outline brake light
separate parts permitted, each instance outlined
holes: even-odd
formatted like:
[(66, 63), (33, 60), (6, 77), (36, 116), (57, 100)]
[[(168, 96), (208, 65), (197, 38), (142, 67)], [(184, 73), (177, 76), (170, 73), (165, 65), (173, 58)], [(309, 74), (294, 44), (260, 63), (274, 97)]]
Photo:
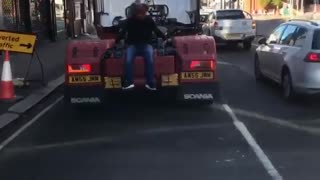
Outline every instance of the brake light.
[(211, 70), (217, 69), (216, 68), (216, 64), (214, 60), (210, 61), (210, 66)]
[(204, 69), (208, 69), (213, 70), (217, 67), (216, 66), (215, 60), (205, 61), (194, 60), (190, 62), (190, 68), (191, 70)]
[(320, 62), (320, 53), (309, 53), (306, 58), (306, 61), (309, 62)]
[(216, 20), (214, 23), (214, 29), (217, 30), (223, 30), (223, 27), (219, 27), (219, 24)]
[(197, 68), (201, 67), (201, 62), (199, 61), (191, 61), (190, 64), (190, 69), (197, 69)]
[(68, 65), (68, 73), (88, 73), (92, 71), (92, 68), (90, 64), (82, 64), (80, 65)]
[(252, 29), (256, 29), (256, 22), (254, 21), (252, 21)]

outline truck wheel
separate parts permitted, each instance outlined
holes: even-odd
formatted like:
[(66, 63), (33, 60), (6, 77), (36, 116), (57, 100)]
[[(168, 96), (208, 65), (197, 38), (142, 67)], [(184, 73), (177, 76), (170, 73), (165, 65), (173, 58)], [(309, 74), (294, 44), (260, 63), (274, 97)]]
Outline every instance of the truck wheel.
[(244, 41), (243, 44), (243, 48), (246, 50), (250, 50), (252, 46), (252, 45), (251, 41)]

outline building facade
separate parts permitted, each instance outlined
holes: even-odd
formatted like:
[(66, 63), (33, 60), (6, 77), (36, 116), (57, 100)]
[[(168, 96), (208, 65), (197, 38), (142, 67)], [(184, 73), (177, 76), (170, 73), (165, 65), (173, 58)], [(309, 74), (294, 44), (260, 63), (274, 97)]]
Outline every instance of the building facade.
[(260, 5), (259, 0), (243, 0), (242, 7), (244, 8), (242, 9), (250, 13), (254, 13), (253, 14), (257, 13), (261, 11), (263, 11), (264, 8)]
[(65, 22), (63, 13), (64, 11), (64, 0), (0, 0), (0, 29), (22, 32), (32, 32), (37, 34), (39, 39), (49, 39), (55, 41), (57, 38), (59, 32), (64, 31), (65, 27)]
[(89, 33), (94, 33), (95, 30), (94, 25), (94, 0), (67, 0), (66, 3), (65, 16), (66, 14), (66, 28), (69, 36), (72, 37), (77, 37), (82, 34)]

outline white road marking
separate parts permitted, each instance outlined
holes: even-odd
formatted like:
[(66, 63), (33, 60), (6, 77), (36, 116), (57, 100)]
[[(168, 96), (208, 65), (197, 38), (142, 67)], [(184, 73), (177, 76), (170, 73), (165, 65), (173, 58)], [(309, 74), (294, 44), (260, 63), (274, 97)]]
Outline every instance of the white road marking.
[(223, 107), (228, 114), (229, 114), (232, 119), (235, 126), (240, 132), (255, 153), (258, 158), (270, 176), (271, 176), (273, 180), (283, 180), (282, 176), (280, 174), (274, 166), (270, 160), (259, 145), (258, 145), (256, 141), (247, 128), (244, 124), (244, 123), (240, 121), (230, 107), (226, 104), (224, 104)]
[(236, 66), (234, 64), (223, 61), (218, 61), (217, 64), (221, 65), (234, 66)]
[(88, 139), (77, 140), (73, 141), (57, 143), (48, 144), (32, 146), (28, 147), (18, 147), (6, 149), (6, 152), (17, 154), (18, 153), (22, 153), (39, 151), (44, 150), (61, 148), (66, 147), (70, 147), (87, 145), (92, 144), (107, 143), (111, 143), (115, 141), (116, 139), (121, 137), (115, 137), (109, 136), (107, 137), (103, 137)]
[[(233, 108), (233, 112), (238, 115), (244, 116), (264, 121), (277, 125), (295, 130), (314, 135), (320, 135), (320, 128), (309, 127), (300, 125), (290, 122), (290, 120), (286, 120), (274, 117), (264, 115), (257, 113), (244, 110), (235, 108)], [(224, 111), (224, 108), (220, 106), (222, 105), (216, 104), (215, 104), (211, 106), (215, 109), (216, 109)]]
[[(38, 151), (51, 149), (58, 148), (70, 147), (81, 146), (90, 144), (109, 143), (115, 142), (117, 141), (124, 140), (129, 137), (133, 137), (133, 135), (144, 135), (157, 134), (175, 132), (188, 131), (192, 131), (196, 130), (197, 131), (205, 129), (211, 129), (220, 128), (225, 126), (229, 126), (231, 124), (223, 123), (215, 124), (217, 123), (213, 124), (206, 124), (195, 126), (187, 126), (167, 127), (163, 127), (152, 129), (150, 129), (134, 132), (131, 134), (125, 134), (121, 136), (110, 136), (100, 137), (88, 139), (84, 139), (71, 141), (48, 144), (37, 145), (28, 147), (21, 147), (23, 148), (18, 147), (7, 149), (7, 152), (16, 154), (18, 153), (22, 153)], [(220, 138), (217, 139), (221, 140)]]
[(145, 134), (149, 134), (166, 133), (175, 132), (188, 131), (197, 130), (212, 129), (224, 127), (228, 125), (229, 124), (223, 123), (216, 123), (214, 124), (210, 124), (196, 125), (184, 126), (168, 127), (164, 127), (152, 129), (149, 129), (138, 132), (136, 133)]
[(63, 99), (63, 95), (62, 97), (60, 97), (53, 103), (44, 109), (31, 120), (27, 123), (24, 125), (13, 134), (5, 140), (0, 144), (0, 151), (4, 149), (5, 147), (6, 146), (11, 142), (29, 127), (34, 123), (42, 116), (46, 113), (58, 103)]

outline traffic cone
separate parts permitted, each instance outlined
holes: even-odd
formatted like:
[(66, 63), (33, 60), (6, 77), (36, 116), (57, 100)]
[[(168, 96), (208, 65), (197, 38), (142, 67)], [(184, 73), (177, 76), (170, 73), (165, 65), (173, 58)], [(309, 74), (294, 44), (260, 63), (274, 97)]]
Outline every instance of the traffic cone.
[(10, 63), (9, 56), (9, 51), (5, 51), (4, 56), (4, 60), (2, 73), (0, 85), (0, 101), (9, 101), (17, 99), (14, 91), (14, 85), (12, 79), (12, 75)]

